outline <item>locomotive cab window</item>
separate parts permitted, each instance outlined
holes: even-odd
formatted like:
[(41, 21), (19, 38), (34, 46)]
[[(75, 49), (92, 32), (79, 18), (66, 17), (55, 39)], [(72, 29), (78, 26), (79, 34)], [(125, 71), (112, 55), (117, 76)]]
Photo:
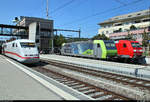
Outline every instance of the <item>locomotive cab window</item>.
[(126, 44), (124, 42), (123, 47), (126, 48)]
[(23, 48), (32, 47), (36, 47), (35, 44), (35, 43), (30, 42), (32, 43), (28, 42), (20, 42), (21, 47)]
[(135, 47), (140, 47), (142, 46), (138, 43), (135, 42), (131, 43), (132, 47), (137, 48)]
[(4, 45), (3, 48), (7, 48), (7, 45)]
[(101, 47), (100, 46), (100, 44), (97, 44), (97, 48)]

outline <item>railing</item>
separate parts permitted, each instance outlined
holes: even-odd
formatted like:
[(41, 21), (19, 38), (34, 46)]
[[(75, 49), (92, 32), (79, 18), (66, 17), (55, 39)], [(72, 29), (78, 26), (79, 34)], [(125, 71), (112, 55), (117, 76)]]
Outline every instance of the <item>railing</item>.
[[(144, 28), (140, 28), (136, 29), (132, 29), (128, 31), (123, 31), (117, 32), (109, 33), (110, 35), (116, 33), (114, 34), (118, 33), (127, 32), (133, 31), (144, 30)], [(147, 27), (145, 30), (147, 32), (149, 32)]]

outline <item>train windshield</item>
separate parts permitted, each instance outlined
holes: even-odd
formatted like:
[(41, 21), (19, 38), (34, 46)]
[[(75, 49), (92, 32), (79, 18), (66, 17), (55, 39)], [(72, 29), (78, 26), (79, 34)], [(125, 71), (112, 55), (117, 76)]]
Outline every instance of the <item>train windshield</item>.
[(132, 42), (131, 44), (133, 48), (140, 47), (142, 46), (140, 44), (136, 42)]
[(116, 49), (115, 43), (113, 42), (108, 42), (104, 41), (105, 45), (107, 49)]
[(32, 47), (36, 47), (35, 44), (36, 43), (28, 42), (20, 42), (21, 47), (23, 48)]

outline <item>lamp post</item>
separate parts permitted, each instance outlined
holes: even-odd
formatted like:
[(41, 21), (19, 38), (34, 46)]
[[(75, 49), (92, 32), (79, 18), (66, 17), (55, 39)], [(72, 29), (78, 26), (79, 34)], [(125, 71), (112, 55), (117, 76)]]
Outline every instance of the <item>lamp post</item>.
[(41, 39), (40, 26), (40, 22), (38, 22), (39, 30), (38, 28), (39, 32), (39, 51), (41, 51)]
[[(18, 17), (14, 17), (16, 18), (13, 20), (12, 19), (13, 23), (18, 23), (15, 25), (19, 24), (17, 25), (20, 26), (19, 21), (20, 21)], [(19, 27), (18, 29), (18, 34), (19, 32)], [(12, 31), (11, 30), (11, 32), (12, 32)], [(17, 39), (18, 39), (18, 38), (17, 37)]]
[[(149, 43), (150, 39), (150, 22), (149, 22), (148, 31), (148, 44), (149, 56), (150, 54), (150, 41)], [(149, 19), (150, 20), (150, 10), (150, 6), (149, 9)]]
[(51, 41), (52, 45), (51, 47), (52, 47), (51, 53), (54, 53), (54, 37), (53, 33), (54, 33), (52, 29), (51, 35), (51, 39), (52, 43)]
[(18, 23), (19, 21), (18, 17), (15, 17), (14, 21), (13, 19), (13, 23)]

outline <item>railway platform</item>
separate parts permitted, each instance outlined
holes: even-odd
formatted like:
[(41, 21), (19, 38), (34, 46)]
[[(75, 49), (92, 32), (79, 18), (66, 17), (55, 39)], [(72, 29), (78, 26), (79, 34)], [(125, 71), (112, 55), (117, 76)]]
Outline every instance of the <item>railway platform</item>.
[(22, 71), (18, 68), (20, 66), (16, 64), (16, 63), (9, 59), (1, 55), (0, 56), (0, 100), (64, 100), (63, 97), (62, 97), (58, 95), (54, 92), (46, 87), (36, 80)]
[(150, 65), (150, 56), (149, 56), (145, 58), (148, 65), (149, 63)]
[(92, 68), (93, 70), (93, 68), (97, 70), (100, 70), (112, 72), (120, 74), (123, 74), (129, 76), (144, 78), (149, 79), (150, 77), (150, 66), (135, 65), (131, 64), (122, 63), (114, 62), (105, 61), (92, 59), (82, 58), (75, 57), (65, 56), (50, 54), (42, 54), (41, 56), (40, 54), (40, 59), (45, 59), (60, 61), (64, 63), (80, 66), (91, 69)]

